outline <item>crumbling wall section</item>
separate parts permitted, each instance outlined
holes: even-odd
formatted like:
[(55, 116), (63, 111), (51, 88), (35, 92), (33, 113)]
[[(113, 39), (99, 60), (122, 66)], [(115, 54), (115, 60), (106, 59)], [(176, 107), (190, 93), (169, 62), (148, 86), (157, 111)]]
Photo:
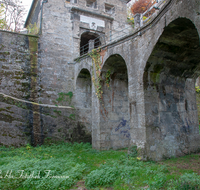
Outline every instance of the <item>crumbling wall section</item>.
[[(1, 91), (0, 100), (1, 101), (0, 108), (0, 143), (4, 145), (12, 145), (17, 146), (22, 145), (30, 141), (30, 135), (31, 126), (29, 121), (31, 120), (29, 112), (29, 108), (26, 103), (18, 101), (12, 98), (20, 99), (25, 101), (30, 99), (31, 91), (31, 77), (34, 75), (31, 72), (31, 56), (29, 46), (30, 42), (33, 43), (37, 43), (37, 37), (32, 36), (22, 35), (15, 33), (0, 31), (0, 43), (1, 41), (0, 50), (0, 87)], [(11, 97), (4, 96), (6, 95)]]

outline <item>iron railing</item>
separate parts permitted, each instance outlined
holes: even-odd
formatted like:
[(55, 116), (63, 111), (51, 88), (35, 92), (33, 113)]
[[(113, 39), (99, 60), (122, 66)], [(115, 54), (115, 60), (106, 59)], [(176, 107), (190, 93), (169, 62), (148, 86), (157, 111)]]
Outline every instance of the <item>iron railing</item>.
[[(133, 33), (134, 32), (132, 26), (128, 25), (122, 29), (122, 27), (115, 28), (114, 30), (110, 30), (109, 34), (106, 34), (108, 35), (103, 34), (89, 41), (90, 42), (80, 47), (80, 56), (84, 55), (92, 51), (92, 49), (94, 49), (108, 44), (116, 41), (120, 39)], [(143, 16), (148, 15), (149, 12), (154, 8), (158, 10), (160, 9), (165, 2), (165, 0), (155, 0), (150, 7), (149, 9), (147, 4), (147, 9), (144, 13), (140, 14), (139, 15), (139, 25), (140, 27), (144, 25), (151, 17), (150, 15), (144, 22), (143, 17)], [(135, 27), (137, 27), (136, 24)]]

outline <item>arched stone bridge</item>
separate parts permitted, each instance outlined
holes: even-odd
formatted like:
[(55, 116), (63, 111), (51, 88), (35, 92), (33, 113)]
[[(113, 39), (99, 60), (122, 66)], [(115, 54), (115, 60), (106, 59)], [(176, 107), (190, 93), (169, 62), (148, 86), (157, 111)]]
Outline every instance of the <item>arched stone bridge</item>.
[(200, 70), (200, 43), (199, 39), (200, 29), (200, 4), (199, 0), (168, 0), (163, 8), (159, 11), (158, 15), (145, 25), (137, 29), (134, 33), (106, 46), (102, 47), (101, 56), (101, 69), (103, 97), (101, 101), (97, 98), (94, 84), (90, 81), (93, 74), (92, 59), (88, 56), (80, 57), (76, 65), (76, 94), (77, 106), (81, 108), (92, 108), (92, 139), (93, 147), (98, 149), (121, 148), (133, 145), (137, 145), (144, 159), (148, 159), (158, 160), (173, 156), (178, 156), (198, 151), (200, 147), (199, 125), (198, 121), (195, 90), (195, 79), (199, 76)]

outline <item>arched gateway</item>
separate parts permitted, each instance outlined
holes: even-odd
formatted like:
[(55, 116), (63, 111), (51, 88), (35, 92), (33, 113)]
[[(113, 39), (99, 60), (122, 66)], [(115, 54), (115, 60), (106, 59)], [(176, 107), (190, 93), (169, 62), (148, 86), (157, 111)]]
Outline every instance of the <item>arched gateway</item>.
[(183, 18), (178, 18), (169, 24), (165, 29), (154, 48), (146, 64), (143, 77), (144, 96), (145, 106), (146, 136), (146, 149), (148, 158), (156, 160), (173, 156), (183, 155), (197, 150), (198, 145), (196, 139), (199, 134), (199, 127), (197, 113), (195, 87), (195, 78), (199, 76), (200, 57), (199, 36), (197, 30), (194, 25), (189, 19)]
[(127, 147), (130, 141), (130, 116), (129, 111), (128, 88), (128, 78), (127, 67), (125, 62), (123, 58), (118, 54), (114, 54), (109, 57), (105, 62), (101, 72), (102, 84), (101, 82), (103, 93), (102, 98), (100, 101), (100, 122), (99, 127), (101, 134), (101, 149), (105, 149), (114, 148), (114, 149)]

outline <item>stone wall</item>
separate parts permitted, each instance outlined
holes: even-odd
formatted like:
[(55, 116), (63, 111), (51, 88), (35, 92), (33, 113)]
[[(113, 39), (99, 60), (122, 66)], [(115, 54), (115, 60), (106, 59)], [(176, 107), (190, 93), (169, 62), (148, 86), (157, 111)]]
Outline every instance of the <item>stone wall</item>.
[[(199, 45), (200, 23), (200, 4), (195, 0), (168, 0), (157, 14), (147, 23), (143, 27), (135, 29), (132, 34), (104, 47), (99, 53), (100, 59), (99, 72), (102, 78), (102, 101), (96, 97), (97, 91), (93, 82), (94, 62), (89, 56), (80, 57), (75, 64), (73, 59), (79, 56), (80, 33), (85, 28), (91, 32), (89, 24), (79, 22), (79, 15), (74, 14), (84, 12), (83, 17), (86, 12), (78, 9), (71, 14), (72, 6), (77, 6), (63, 1), (62, 5), (52, 0), (44, 4), (42, 36), (38, 39), (37, 37), (1, 32), (1, 86), (2, 92), (20, 99), (40, 103), (36, 104), (26, 102), (19, 104), (21, 101), (11, 98), (6, 99), (1, 95), (1, 123), (3, 144), (9, 144), (11, 137), (15, 145), (24, 144), (31, 138), (33, 145), (41, 144), (44, 138), (48, 136), (68, 141), (91, 141), (91, 134), (93, 147), (97, 149), (122, 148), (131, 145), (137, 145), (143, 159), (159, 160), (166, 158), (188, 154), (199, 150), (200, 138), (198, 124), (194, 85), (194, 81), (200, 75), (200, 49)], [(71, 101), (59, 101), (70, 92), (74, 94)], [(110, 69), (110, 81), (108, 86), (106, 76)], [(76, 109), (68, 107), (56, 107), (56, 105), (63, 106), (74, 105)], [(104, 14), (105, 20), (110, 20)]]
[[(41, 104), (40, 99), (41, 94), (45, 91), (41, 83), (41, 65), (39, 61), (41, 57), (38, 56), (40, 44), (38, 44), (39, 39), (37, 36), (23, 35), (15, 33), (0, 31), (0, 42), (1, 40), (0, 59), (0, 85), (1, 89), (0, 94), (0, 141), (1, 145), (5, 145), (20, 146), (30, 142), (33, 145), (42, 144), (47, 136), (53, 139), (63, 141), (91, 142), (91, 126), (84, 120), (79, 118), (79, 114), (80, 110), (69, 107), (59, 107), (59, 105), (72, 105), (69, 95), (72, 96), (73, 92), (67, 96), (66, 94), (56, 94), (55, 98), (51, 101), (54, 103), (47, 105)], [(48, 100), (49, 96), (42, 95)], [(85, 127), (85, 122), (88, 127)]]
[[(33, 85), (33, 78), (35, 78), (35, 74), (37, 75), (32, 69), (36, 65), (32, 65), (31, 58), (32, 58), (30, 48), (37, 48), (37, 44), (38, 38), (33, 36), (27, 36), (9, 32), (1, 31), (0, 34), (1, 46), (0, 55), (1, 53), (0, 70), (1, 68), (0, 85), (1, 93), (20, 99), (27, 100), (35, 93), (31, 91), (31, 82)], [(31, 123), (30, 125), (31, 120), (30, 109), (27, 105), (21, 102), (5, 97), (1, 94), (1, 110), (0, 115), (1, 139), (0, 137), (1, 144), (8, 145), (12, 145), (16, 146), (24, 144), (30, 141)], [(32, 50), (36, 53), (36, 51)]]
[[(92, 131), (91, 127), (92, 119), (91, 106), (86, 108), (78, 103), (81, 102), (85, 102), (85, 98), (88, 98), (83, 89), (77, 87), (77, 82), (76, 67), (73, 59), (80, 55), (80, 51), (81, 35), (86, 32), (97, 35), (105, 34), (108, 38), (110, 34), (109, 31), (120, 26), (123, 28), (126, 23), (126, 3), (119, 0), (118, 2), (111, 0), (107, 1), (106, 3), (115, 6), (115, 10), (112, 14), (105, 11), (105, 2), (101, 1), (97, 1), (97, 10), (86, 6), (86, 0), (74, 1), (67, 1), (63, 0), (57, 1), (50, 0), (46, 3), (43, 3), (42, 9), (43, 9), (41, 34), (39, 41), (40, 47), (39, 52), (38, 63), (40, 66), (38, 69), (38, 77), (40, 78), (39, 85), (41, 89), (39, 92), (38, 102), (45, 104), (53, 104), (59, 93), (63, 92), (64, 93), (73, 92), (72, 104), (79, 109), (79, 122), (85, 125), (88, 131)], [(37, 25), (40, 26), (40, 18), (41, 12), (37, 12), (37, 8), (42, 1), (35, 1), (35, 7), (30, 18), (28, 23), (33, 23), (38, 21)], [(95, 20), (96, 28), (91, 28), (91, 22)], [(67, 105), (67, 103), (63, 101), (63, 105)], [(103, 21), (103, 25), (99, 26)], [(102, 41), (106, 39), (102, 39)]]
[(131, 139), (130, 132), (130, 112), (129, 108), (128, 89), (128, 82), (127, 67), (125, 61), (120, 55), (116, 54), (109, 57), (106, 61), (102, 69), (101, 77), (102, 79), (101, 84), (103, 93), (102, 98), (100, 101), (100, 133), (101, 149), (109, 149), (111, 148), (116, 149), (128, 147)]
[[(183, 1), (168, 0), (158, 13), (154, 14), (149, 22), (142, 27), (134, 30), (131, 35), (118, 39), (115, 43), (106, 45), (100, 53), (102, 61), (101, 72), (104, 73), (108, 72), (107, 61), (113, 56), (118, 55), (123, 58), (127, 67), (128, 89), (127, 102), (118, 94), (123, 91), (125, 96), (126, 92), (125, 83), (112, 79), (111, 81), (118, 83), (116, 91), (118, 95), (113, 102), (116, 103), (116, 110), (121, 110), (112, 113), (112, 100), (110, 100), (112, 90), (103, 88), (104, 93), (103, 96), (106, 100), (105, 106), (109, 116), (103, 123), (103, 118), (101, 102), (97, 98), (94, 89), (92, 92), (92, 114), (92, 132), (93, 147), (99, 149), (115, 148), (122, 145), (121, 138), (112, 132), (113, 126), (118, 126), (123, 128), (124, 121), (119, 119), (124, 115), (131, 120), (129, 122), (130, 128), (128, 131), (131, 137), (130, 145), (136, 145), (143, 159), (159, 160), (175, 156), (180, 156), (199, 151), (200, 145), (200, 140), (194, 83), (200, 72), (200, 50), (199, 43), (200, 25), (199, 19), (200, 5), (198, 1), (181, 0)], [(80, 60), (75, 67), (80, 68), (87, 68), (92, 71), (92, 60), (87, 57)], [(128, 111), (122, 112), (120, 106), (120, 101), (128, 106)], [(113, 68), (117, 68), (120, 58), (112, 61)], [(124, 143), (126, 147), (129, 144)]]

